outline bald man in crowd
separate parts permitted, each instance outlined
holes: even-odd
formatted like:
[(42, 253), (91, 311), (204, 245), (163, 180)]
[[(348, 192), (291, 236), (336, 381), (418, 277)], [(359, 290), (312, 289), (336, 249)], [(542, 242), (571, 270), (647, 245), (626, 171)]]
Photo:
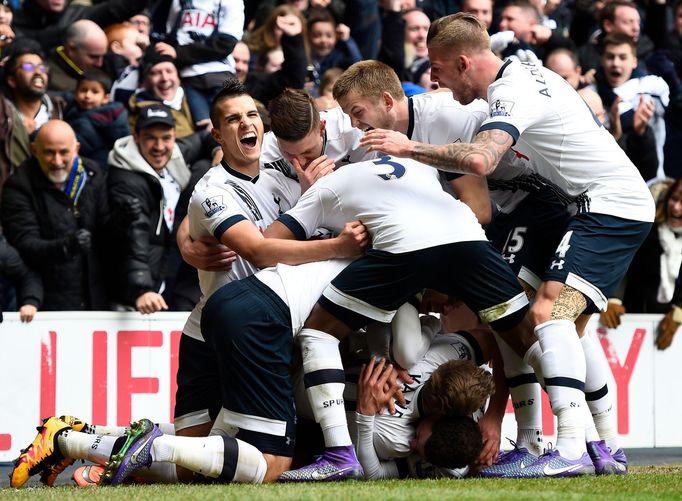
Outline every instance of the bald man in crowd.
[(98, 250), (109, 216), (105, 177), (94, 162), (78, 156), (79, 144), (72, 128), (63, 120), (51, 120), (41, 127), (31, 147), (32, 155), (7, 180), (4, 186), (0, 213), (4, 235), (19, 252), (26, 264), (40, 275), (44, 290), (43, 310), (104, 310), (108, 309)]
[(108, 42), (105, 32), (93, 21), (83, 19), (75, 22), (69, 26), (65, 33), (63, 45), (58, 46), (50, 55), (49, 62), (51, 72), (48, 90), (57, 91), (74, 91), (79, 78), (86, 70), (102, 67), (104, 57), (108, 48)]

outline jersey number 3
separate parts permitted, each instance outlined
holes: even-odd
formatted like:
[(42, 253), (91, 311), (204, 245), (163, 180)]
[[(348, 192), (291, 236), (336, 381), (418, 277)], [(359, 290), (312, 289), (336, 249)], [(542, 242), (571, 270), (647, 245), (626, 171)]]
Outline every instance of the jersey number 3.
[(393, 167), (393, 171), (389, 173), (383, 174), (377, 174), (381, 179), (386, 180), (398, 179), (404, 175), (406, 171), (405, 167), (401, 164), (393, 160), (388, 156), (384, 156), (372, 162), (377, 165), (389, 165)]

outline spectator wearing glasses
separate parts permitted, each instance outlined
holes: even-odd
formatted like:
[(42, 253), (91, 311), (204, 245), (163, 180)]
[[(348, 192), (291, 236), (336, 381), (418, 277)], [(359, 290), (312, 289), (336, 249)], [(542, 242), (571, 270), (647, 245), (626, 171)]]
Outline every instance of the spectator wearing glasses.
[(26, 46), (15, 51), (5, 64), (5, 89), (4, 98), (0, 99), (0, 184), (8, 177), (15, 168), (31, 156), (29, 137), (51, 118), (62, 118), (65, 102), (60, 97), (50, 97), (46, 93), (49, 83), (49, 70), (41, 54), (38, 46), (32, 47)]

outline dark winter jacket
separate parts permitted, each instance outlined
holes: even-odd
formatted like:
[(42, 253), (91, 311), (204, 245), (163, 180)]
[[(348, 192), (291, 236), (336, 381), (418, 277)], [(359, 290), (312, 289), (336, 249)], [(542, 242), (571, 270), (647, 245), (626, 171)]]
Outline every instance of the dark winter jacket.
[[(17, 305), (20, 306), (30, 304), (40, 308), (43, 297), (43, 292), (42, 283), (38, 274), (26, 266), (16, 249), (11, 246), (3, 235), (0, 235), (0, 275), (15, 287), (17, 292)], [(2, 322), (2, 312), (0, 308), (0, 322)]]
[[(169, 231), (163, 216), (163, 191), (158, 174), (142, 156), (132, 137), (128, 136), (117, 141), (109, 159), (108, 187), (114, 221), (125, 221), (124, 225), (117, 224), (114, 232), (116, 236), (115, 253), (118, 257), (112, 265), (116, 275), (112, 290), (114, 300), (132, 306), (141, 294), (152, 291), (158, 292), (167, 275), (167, 257), (170, 249), (176, 247), (175, 238), (175, 229), (180, 222), (176, 219), (174, 231)], [(183, 190), (188, 185), (191, 173), (177, 144), (166, 168)], [(126, 221), (126, 217), (120, 215), (126, 213), (133, 199), (139, 202), (139, 212), (131, 222)]]
[(130, 135), (131, 131), (128, 123), (128, 115), (124, 106), (118, 102), (109, 102), (102, 106), (87, 111), (83, 111), (79, 109), (73, 98), (73, 94), (69, 93), (66, 97), (69, 104), (65, 114), (64, 120), (72, 126), (80, 143), (80, 154), (96, 161), (101, 168), (105, 170), (108, 168), (108, 155), (117, 139)]
[[(42, 310), (108, 310), (106, 290), (101, 271), (104, 242), (109, 223), (109, 208), (104, 175), (94, 162), (81, 158), (88, 176), (76, 205), (61, 189), (55, 188), (42, 172), (36, 158), (32, 156), (12, 174), (4, 185), (1, 210), (3, 230), (7, 239), (19, 252), (26, 264), (38, 272), (43, 281), (44, 299)], [(91, 233), (92, 243), (88, 251), (84, 253), (75, 241), (75, 232), (80, 229), (86, 229)]]

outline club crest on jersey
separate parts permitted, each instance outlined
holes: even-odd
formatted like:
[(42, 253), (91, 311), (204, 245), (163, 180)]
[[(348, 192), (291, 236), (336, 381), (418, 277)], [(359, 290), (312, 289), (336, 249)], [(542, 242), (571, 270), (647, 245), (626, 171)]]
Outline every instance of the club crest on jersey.
[(204, 200), (201, 205), (205, 213), (206, 217), (210, 217), (221, 212), (226, 209), (223, 203), (223, 199), (222, 195), (216, 195), (218, 196), (211, 197)]
[(499, 99), (491, 103), (490, 110), (490, 117), (505, 116), (510, 116), (515, 103), (514, 102), (501, 100)]

